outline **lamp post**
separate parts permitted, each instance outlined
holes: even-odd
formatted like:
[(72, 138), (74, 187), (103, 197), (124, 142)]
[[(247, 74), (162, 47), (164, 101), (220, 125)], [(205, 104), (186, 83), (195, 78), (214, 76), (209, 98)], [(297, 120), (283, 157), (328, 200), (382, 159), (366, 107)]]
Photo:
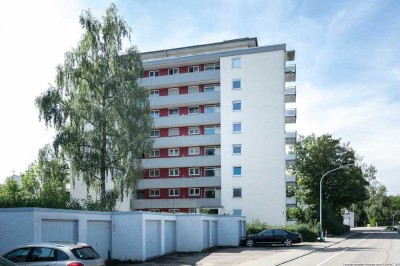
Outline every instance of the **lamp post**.
[(320, 241), (323, 241), (324, 239), (323, 235), (322, 218), (322, 182), (325, 176), (329, 174), (330, 173), (343, 168), (354, 165), (356, 164), (347, 164), (342, 166), (341, 166), (331, 170), (327, 172), (321, 177), (320, 182)]

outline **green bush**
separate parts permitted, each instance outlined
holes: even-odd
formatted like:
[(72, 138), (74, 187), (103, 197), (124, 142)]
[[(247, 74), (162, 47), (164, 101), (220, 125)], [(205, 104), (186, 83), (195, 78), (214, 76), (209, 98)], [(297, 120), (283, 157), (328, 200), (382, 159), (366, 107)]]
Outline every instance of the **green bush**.
[(370, 225), (371, 227), (375, 227), (376, 225), (376, 218), (371, 218), (370, 221)]
[(316, 225), (304, 224), (294, 224), (287, 226), (283, 227), (271, 226), (265, 223), (258, 220), (255, 220), (247, 224), (246, 230), (246, 234), (256, 234), (264, 230), (269, 229), (285, 229), (293, 232), (300, 233), (302, 236), (303, 241), (308, 242), (314, 242), (317, 240), (318, 236), (318, 226)]

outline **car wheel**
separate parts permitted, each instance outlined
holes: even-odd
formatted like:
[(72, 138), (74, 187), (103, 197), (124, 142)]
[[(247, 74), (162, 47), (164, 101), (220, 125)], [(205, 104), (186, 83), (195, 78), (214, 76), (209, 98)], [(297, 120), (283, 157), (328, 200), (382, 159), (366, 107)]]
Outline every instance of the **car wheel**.
[(284, 241), (284, 245), (285, 247), (289, 247), (292, 246), (292, 241), (289, 239), (285, 239)]
[(251, 239), (247, 239), (246, 242), (246, 246), (251, 247), (255, 246), (254, 245), (254, 241)]

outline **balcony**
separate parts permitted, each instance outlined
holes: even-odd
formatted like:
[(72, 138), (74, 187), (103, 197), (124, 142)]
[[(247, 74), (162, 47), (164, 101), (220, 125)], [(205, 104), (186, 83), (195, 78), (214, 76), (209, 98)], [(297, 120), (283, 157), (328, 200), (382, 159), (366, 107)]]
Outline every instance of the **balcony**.
[(172, 116), (158, 117), (153, 119), (154, 128), (177, 127), (189, 126), (209, 124), (219, 124), (221, 120), (219, 111), (215, 113), (204, 113), (198, 114), (182, 115)]
[(297, 201), (295, 197), (286, 197), (286, 206), (289, 207), (296, 207), (297, 205)]
[(297, 180), (297, 176), (286, 176), (286, 183), (295, 184), (296, 184)]
[(295, 82), (296, 80), (296, 65), (294, 64), (292, 65), (286, 65), (285, 68), (285, 82)]
[(130, 209), (150, 209), (175, 208), (218, 208), (222, 207), (220, 198), (197, 198), (189, 199), (191, 198), (168, 199), (136, 199), (132, 198), (130, 202)]
[(151, 97), (149, 98), (150, 104), (151, 109), (155, 109), (173, 107), (183, 106), (200, 105), (211, 104), (220, 102), (220, 91), (213, 92), (195, 93), (189, 94), (173, 95), (169, 96)]
[(294, 61), (295, 59), (295, 50), (289, 50), (291, 51), (286, 51), (285, 56), (285, 61)]
[(203, 71), (197, 72), (187, 73), (172, 75), (159, 76), (155, 77), (150, 77), (142, 78), (140, 82), (139, 82), (141, 86), (146, 87), (151, 87), (152, 89), (164, 87), (169, 87), (191, 85), (202, 83), (215, 83), (219, 82), (220, 78), (220, 70), (209, 70), (207, 71)]
[(297, 131), (286, 131), (285, 134), (285, 144), (289, 145), (293, 145), (296, 144), (297, 136)]
[(296, 86), (292, 86), (290, 87), (286, 87), (285, 90), (285, 103), (295, 103), (296, 101)]
[(221, 176), (213, 176), (211, 177), (197, 177), (175, 178), (164, 178), (144, 179), (139, 182), (138, 189), (151, 189), (158, 188), (156, 189), (166, 188), (170, 188), (193, 187), (205, 187), (203, 186), (212, 187), (221, 187)]
[(286, 154), (286, 165), (289, 166), (293, 166), (296, 162), (296, 154)]
[(195, 155), (197, 156), (176, 157), (160, 158), (144, 159), (142, 160), (143, 168), (147, 169), (158, 168), (173, 168), (184, 167), (213, 166), (217, 166), (221, 165), (221, 155), (215, 155), (201, 156)]
[(285, 123), (287, 124), (292, 123), (296, 123), (297, 114), (297, 110), (294, 108), (290, 109), (285, 109)]
[(221, 135), (219, 134), (215, 134), (213, 135), (189, 135), (185, 136), (163, 137), (153, 139), (155, 140), (153, 147), (156, 148), (180, 147), (186, 147), (196, 145), (204, 146), (219, 145), (221, 144)]

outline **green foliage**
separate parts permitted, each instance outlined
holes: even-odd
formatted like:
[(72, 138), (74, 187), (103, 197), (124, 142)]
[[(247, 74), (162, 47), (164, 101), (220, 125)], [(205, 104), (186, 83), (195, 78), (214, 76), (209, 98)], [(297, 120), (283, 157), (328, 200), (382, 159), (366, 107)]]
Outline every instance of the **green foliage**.
[[(338, 219), (343, 208), (350, 208), (352, 204), (365, 201), (368, 197), (368, 193), (367, 188), (369, 184), (368, 180), (365, 178), (366, 174), (363, 168), (358, 166), (352, 166), (336, 169), (349, 164), (354, 164), (358, 161), (354, 150), (348, 144), (343, 144), (340, 139), (333, 139), (331, 135), (327, 134), (318, 137), (313, 134), (309, 136), (300, 136), (299, 140), (293, 148), (297, 157), (296, 164), (290, 169), (298, 178), (297, 186), (295, 193), (300, 209), (294, 214), (299, 221), (306, 223), (312, 223), (319, 219), (320, 182), (323, 175), (329, 172), (322, 181), (323, 221), (323, 225), (329, 231), (336, 231), (336, 228), (343, 222)], [(328, 215), (332, 215), (336, 219), (331, 220)], [(333, 168), (338, 170), (330, 172)]]
[(139, 52), (133, 45), (124, 51), (122, 45), (126, 41), (130, 42), (130, 35), (131, 31), (124, 19), (118, 16), (116, 6), (111, 4), (102, 20), (94, 18), (90, 11), (84, 11), (80, 17), (80, 22), (84, 31), (83, 36), (75, 49), (66, 53), (64, 64), (57, 67), (56, 86), (52, 86), (35, 100), (40, 113), (40, 119), (44, 120), (46, 125), (54, 127), (57, 133), (54, 142), (55, 149), (67, 158), (72, 178), (82, 178), (87, 187), (100, 192), (100, 202), (101, 210), (107, 210), (107, 202), (105, 185), (107, 181), (112, 181), (119, 194), (121, 199), (136, 187), (137, 183), (142, 177), (142, 169), (141, 162), (142, 156), (150, 151), (152, 143), (149, 137), (149, 132), (152, 122), (148, 112), (149, 104), (146, 90), (138, 85), (138, 79), (143, 75), (143, 70)]
[(377, 218), (374, 217), (370, 218), (370, 225), (371, 227), (375, 227), (376, 225), (376, 219)]
[(283, 227), (281, 227), (271, 226), (259, 220), (253, 220), (252, 222), (248, 223), (246, 229), (246, 233), (247, 235), (252, 234), (257, 234), (264, 230), (269, 229), (285, 229), (290, 231), (299, 233), (302, 235), (303, 241), (308, 242), (314, 242), (317, 240), (318, 234), (318, 228), (317, 224), (313, 225), (309, 224), (293, 224)]

